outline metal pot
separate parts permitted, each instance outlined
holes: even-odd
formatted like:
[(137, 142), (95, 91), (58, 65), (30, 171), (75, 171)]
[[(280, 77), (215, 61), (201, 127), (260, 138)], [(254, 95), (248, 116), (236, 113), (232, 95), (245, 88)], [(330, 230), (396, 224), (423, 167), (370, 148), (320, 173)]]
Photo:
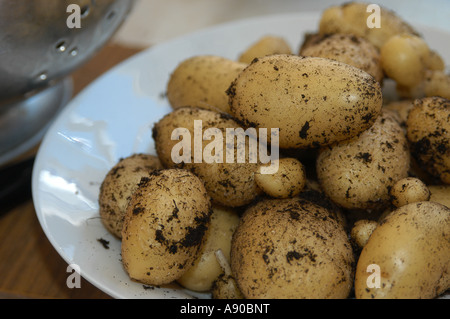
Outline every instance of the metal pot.
[[(18, 154), (20, 149), (32, 138), (36, 141), (38, 135), (67, 100), (67, 91), (71, 89), (66, 80), (69, 75), (102, 48), (120, 26), (133, 4), (134, 0), (0, 0), (0, 162), (0, 166)], [(34, 128), (25, 133), (20, 127)], [(30, 114), (42, 114), (42, 116), (30, 116)], [(69, 22), (80, 22), (77, 26)], [(69, 5), (77, 5), (74, 9)]]

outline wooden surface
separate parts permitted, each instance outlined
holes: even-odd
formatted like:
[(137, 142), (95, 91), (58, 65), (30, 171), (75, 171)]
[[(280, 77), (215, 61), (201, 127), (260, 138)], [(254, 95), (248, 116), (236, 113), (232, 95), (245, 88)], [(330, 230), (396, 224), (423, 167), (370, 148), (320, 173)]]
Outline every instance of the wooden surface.
[[(10, 298), (69, 299), (104, 299), (111, 298), (85, 280), (81, 279), (81, 288), (67, 288), (66, 281), (71, 272), (67, 272), (67, 265), (50, 243), (44, 233), (38, 221), (31, 198), (27, 196), (9, 209), (0, 215), (0, 299)], [(86, 86), (102, 74), (118, 63), (140, 51), (139, 49), (121, 47), (117, 45), (109, 44), (96, 54), (92, 59), (73, 74), (74, 84), (74, 95), (78, 94)], [(11, 201), (16, 201), (16, 198), (11, 198)]]

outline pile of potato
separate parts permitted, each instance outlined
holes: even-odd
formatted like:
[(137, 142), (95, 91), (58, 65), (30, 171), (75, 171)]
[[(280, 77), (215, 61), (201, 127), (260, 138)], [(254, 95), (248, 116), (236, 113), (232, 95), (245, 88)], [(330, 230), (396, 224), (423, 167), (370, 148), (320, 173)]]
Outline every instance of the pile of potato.
[[(108, 173), (101, 187), (99, 200), (100, 214), (107, 229), (122, 240), (122, 262), (131, 279), (149, 285), (161, 285), (175, 282), (190, 290), (211, 293), (214, 298), (436, 298), (450, 288), (450, 76), (444, 73), (445, 64), (412, 27), (392, 12), (382, 8), (380, 29), (367, 29), (367, 3), (350, 3), (324, 10), (317, 34), (308, 34), (296, 54), (282, 37), (267, 36), (252, 44), (236, 61), (209, 55), (190, 57), (178, 65), (171, 75), (167, 88), (167, 97), (174, 110), (154, 124), (153, 133), (157, 155), (133, 154), (117, 163)], [(278, 128), (280, 155), (277, 173), (263, 174), (266, 163), (248, 161), (248, 152), (243, 162), (226, 163), (223, 154), (216, 154), (221, 161), (194, 161), (195, 154), (185, 154), (187, 161), (175, 162), (172, 156), (178, 142), (171, 134), (178, 128), (185, 128), (194, 136), (195, 120), (202, 120), (203, 132), (211, 127), (225, 134), (227, 128)], [(387, 101), (383, 95), (384, 82), (388, 79), (396, 82), (399, 99)], [(247, 136), (243, 142), (248, 150), (251, 137)], [(203, 148), (208, 147), (210, 140), (203, 140)], [(372, 271), (374, 264), (380, 271), (378, 275)]]

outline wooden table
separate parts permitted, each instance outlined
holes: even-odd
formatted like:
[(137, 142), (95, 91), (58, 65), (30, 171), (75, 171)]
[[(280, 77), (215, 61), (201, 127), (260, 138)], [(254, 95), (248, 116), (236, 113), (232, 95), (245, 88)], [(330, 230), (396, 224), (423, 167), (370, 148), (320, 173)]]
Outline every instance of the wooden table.
[[(70, 273), (66, 272), (67, 265), (50, 243), (44, 233), (38, 221), (31, 197), (25, 193), (24, 198), (0, 215), (0, 298), (14, 298), (67, 299), (106, 299), (110, 297), (82, 278), (81, 288), (67, 288), (66, 281)], [(82, 89), (102, 74), (118, 63), (140, 51), (139, 49), (125, 47), (110, 43), (99, 52), (89, 61), (73, 74), (74, 86), (74, 95), (78, 94)], [(17, 199), (11, 198), (11, 202)]]

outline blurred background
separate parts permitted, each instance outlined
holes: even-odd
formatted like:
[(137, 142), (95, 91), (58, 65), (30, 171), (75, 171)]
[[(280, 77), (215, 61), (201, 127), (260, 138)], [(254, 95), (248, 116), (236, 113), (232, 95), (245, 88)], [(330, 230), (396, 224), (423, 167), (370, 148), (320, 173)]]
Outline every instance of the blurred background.
[[(137, 0), (135, 6), (128, 19), (115, 36), (114, 40), (124, 45), (148, 47), (197, 30), (217, 24), (252, 17), (264, 15), (304, 11), (322, 11), (328, 6), (350, 2), (346, 0), (168, 0), (164, 1), (156, 0)], [(432, 0), (428, 1), (418, 0), (379, 0), (377, 1), (364, 1), (370, 3), (375, 3), (401, 13), (401, 17), (412, 23), (412, 22), (440, 28), (450, 30), (450, 0)]]

